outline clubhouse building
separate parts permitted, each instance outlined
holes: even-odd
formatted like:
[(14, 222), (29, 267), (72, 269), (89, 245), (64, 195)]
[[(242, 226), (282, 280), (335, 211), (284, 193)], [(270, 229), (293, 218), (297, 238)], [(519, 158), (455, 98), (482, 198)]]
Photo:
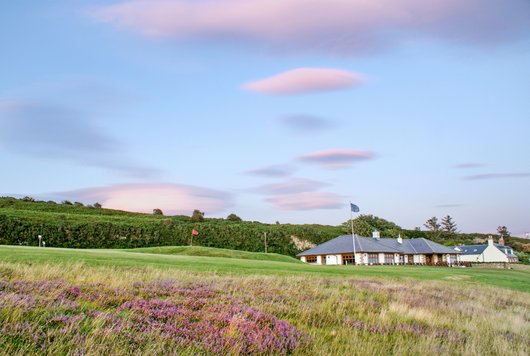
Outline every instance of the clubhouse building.
[(405, 239), (399, 238), (381, 238), (376, 230), (371, 237), (366, 237), (347, 235), (342, 235), (314, 247), (297, 255), (303, 262), (321, 265), (346, 265), (350, 264), (377, 265), (452, 265), (458, 263), (461, 252), (434, 242), (424, 238)]

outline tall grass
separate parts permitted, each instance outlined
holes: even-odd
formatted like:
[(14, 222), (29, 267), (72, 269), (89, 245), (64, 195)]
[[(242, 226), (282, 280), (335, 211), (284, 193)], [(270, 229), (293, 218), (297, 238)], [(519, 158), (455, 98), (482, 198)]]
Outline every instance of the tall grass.
[[(528, 355), (530, 351), (530, 299), (528, 293), (477, 285), (459, 285), (455, 282), (433, 281), (391, 280), (372, 277), (351, 277), (335, 278), (311, 275), (288, 276), (274, 275), (231, 275), (144, 266), (132, 267), (93, 266), (82, 263), (57, 264), (14, 262), (0, 262), (0, 324), (3, 329), (0, 339), (0, 349), (8, 353), (43, 353), (128, 354), (137, 352), (153, 354), (177, 353), (186, 354), (208, 353), (317, 354), (326, 355), (345, 354), (360, 355), (407, 354)], [(223, 343), (215, 343), (199, 330), (187, 338), (181, 331), (170, 329), (171, 325), (182, 325), (176, 310), (186, 310), (199, 325), (212, 327)]]

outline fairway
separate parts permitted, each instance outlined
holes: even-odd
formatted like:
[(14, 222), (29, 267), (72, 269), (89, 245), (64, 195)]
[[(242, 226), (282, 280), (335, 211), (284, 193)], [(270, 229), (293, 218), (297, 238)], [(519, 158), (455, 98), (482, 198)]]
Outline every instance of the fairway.
[[(193, 272), (248, 276), (253, 275), (291, 276), (312, 275), (319, 277), (347, 277), (380, 278), (398, 280), (424, 280), (443, 281), (450, 284), (465, 285), (486, 285), (526, 292), (530, 292), (530, 271), (506, 269), (459, 268), (416, 266), (322, 266), (304, 264), (286, 256), (271, 254), (269, 260), (263, 260), (265, 254), (256, 254), (258, 259), (248, 259), (254, 254), (236, 251), (232, 251), (232, 255), (241, 258), (227, 258), (223, 257), (187, 255), (185, 251), (198, 253), (192, 249), (188, 250), (184, 247), (164, 247), (161, 254), (147, 252), (151, 251), (156, 252), (158, 248), (130, 250), (122, 250), (104, 249), (100, 250), (88, 249), (39, 248), (34, 247), (0, 246), (0, 260), (7, 262), (50, 264), (85, 264), (91, 266), (128, 267), (170, 269)], [(228, 255), (227, 250), (219, 249), (210, 249), (222, 251), (218, 253)], [(171, 248), (179, 253), (171, 255)]]

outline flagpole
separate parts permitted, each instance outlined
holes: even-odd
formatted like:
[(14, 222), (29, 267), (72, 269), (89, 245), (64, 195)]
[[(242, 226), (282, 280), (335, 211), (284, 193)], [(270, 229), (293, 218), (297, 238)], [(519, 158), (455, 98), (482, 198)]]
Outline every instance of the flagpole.
[(357, 264), (356, 255), (355, 238), (353, 220), (353, 213), (352, 204), (350, 200), (350, 217), (352, 233), (353, 249), (353, 262), (355, 266)]

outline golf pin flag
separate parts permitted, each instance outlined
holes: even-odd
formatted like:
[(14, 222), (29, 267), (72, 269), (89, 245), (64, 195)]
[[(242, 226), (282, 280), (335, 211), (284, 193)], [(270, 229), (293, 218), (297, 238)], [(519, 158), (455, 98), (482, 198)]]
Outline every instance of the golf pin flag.
[(192, 235), (199, 235), (199, 232), (197, 230), (193, 229), (192, 231)]
[(352, 203), (350, 203), (351, 207), (351, 211), (354, 212), (358, 212), (360, 211), (358, 206)]

